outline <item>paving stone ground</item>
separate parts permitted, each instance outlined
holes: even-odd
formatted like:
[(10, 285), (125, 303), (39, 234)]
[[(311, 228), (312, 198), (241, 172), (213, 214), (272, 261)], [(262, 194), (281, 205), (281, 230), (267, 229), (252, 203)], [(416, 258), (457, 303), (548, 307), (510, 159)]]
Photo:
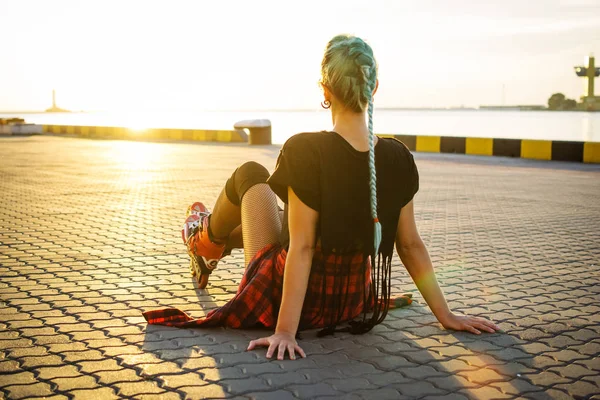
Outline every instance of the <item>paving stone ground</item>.
[(415, 201), (417, 223), (452, 309), (491, 318), (505, 331), (480, 336), (443, 330), (425, 305), (397, 257), (394, 262), (393, 287), (396, 292), (412, 291), (416, 301), (408, 308), (392, 311), (383, 323), (364, 336), (340, 334), (318, 339), (313, 331), (303, 334), (301, 345), (309, 355), (305, 360), (268, 361), (264, 350), (244, 352), (248, 342), (265, 331), (217, 329), (194, 330), (147, 326), (140, 312), (164, 306), (176, 306), (198, 317), (231, 298), (243, 274), (243, 253), (236, 251), (222, 262), (205, 291), (195, 289), (179, 232), (186, 206), (199, 199), (212, 205), (226, 178), (244, 160), (255, 160), (273, 169), (279, 146), (251, 147), (240, 145), (123, 142), (41, 136), (0, 139), (0, 396), (10, 399), (33, 398), (137, 398), (152, 399), (212, 398), (307, 399), (319, 398), (376, 399), (423, 398), (473, 399), (518, 398), (542, 399), (599, 398), (600, 386), (600, 165), (471, 156), (415, 153), (422, 184)]

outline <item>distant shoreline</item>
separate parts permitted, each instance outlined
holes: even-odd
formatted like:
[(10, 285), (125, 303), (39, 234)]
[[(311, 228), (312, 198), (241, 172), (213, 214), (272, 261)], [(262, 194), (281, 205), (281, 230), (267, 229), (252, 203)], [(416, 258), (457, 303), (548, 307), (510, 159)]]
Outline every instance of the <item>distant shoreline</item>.
[[(531, 111), (568, 112), (593, 112), (595, 111), (573, 109), (575, 110), (553, 110), (546, 108), (527, 108), (495, 106), (481, 108), (469, 107), (442, 108), (428, 107), (387, 107), (375, 108), (375, 111), (476, 111), (512, 111), (527, 112)], [(247, 113), (254, 112), (277, 113), (302, 112), (324, 112), (320, 109), (237, 109), (231, 110), (161, 110), (164, 112), (178, 112), (201, 113), (231, 113), (238, 112)], [(63, 114), (84, 114), (107, 113), (117, 113), (130, 112), (134, 113), (153, 112), (162, 111), (160, 110), (127, 110), (123, 111), (107, 110), (85, 111), (55, 111), (51, 112), (45, 111), (12, 111), (0, 110), (0, 114), (46, 114), (50, 115)]]
[(45, 110), (39, 111), (8, 111), (0, 110), (0, 114), (66, 114), (81, 113), (85, 113), (85, 111), (77, 111), (75, 112), (66, 110), (64, 111), (43, 111)]
[[(50, 112), (42, 110), (40, 111), (29, 110), (25, 111), (0, 110), (0, 114), (55, 114), (92, 113), (113, 113), (132, 112), (136, 113), (161, 111), (170, 112), (221, 112), (225, 113), (238, 112), (321, 112), (324, 110), (312, 108), (314, 109), (230, 109), (208, 110), (125, 110), (121, 111), (115, 110), (76, 111), (68, 111)], [(472, 107), (457, 108), (415, 107), (375, 107), (375, 110), (384, 111), (479, 111), (502, 110), (506, 111), (517, 110), (508, 108), (504, 109), (484, 109)]]

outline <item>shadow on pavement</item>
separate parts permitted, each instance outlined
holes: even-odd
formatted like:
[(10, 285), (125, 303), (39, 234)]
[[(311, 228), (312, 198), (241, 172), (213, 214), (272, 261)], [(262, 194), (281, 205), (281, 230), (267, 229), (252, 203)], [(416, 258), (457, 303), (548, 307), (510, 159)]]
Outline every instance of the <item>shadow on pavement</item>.
[(339, 334), (323, 338), (316, 338), (316, 330), (302, 332), (300, 343), (307, 354), (307, 359), (277, 361), (265, 359), (265, 348), (249, 352), (245, 351), (249, 340), (272, 333), (267, 330), (239, 330), (216, 328), (188, 330), (150, 326), (146, 328), (147, 343), (144, 349), (152, 352), (162, 360), (177, 364), (181, 369), (195, 372), (197, 379), (218, 385), (224, 394), (241, 395), (252, 393), (291, 395), (301, 398), (316, 398), (322, 396), (343, 396), (349, 398), (405, 398), (444, 396), (451, 394), (456, 398), (479, 398), (483, 399), (509, 397), (527, 394), (532, 398), (553, 398), (543, 392), (548, 386), (561, 381), (558, 375), (548, 373), (546, 386), (533, 385), (529, 377), (547, 364), (551, 358), (537, 359), (522, 348), (524, 341), (509, 333), (484, 334), (478, 336), (467, 333), (446, 331), (434, 320), (426, 307), (415, 304), (405, 309), (391, 311), (384, 323), (364, 335)]

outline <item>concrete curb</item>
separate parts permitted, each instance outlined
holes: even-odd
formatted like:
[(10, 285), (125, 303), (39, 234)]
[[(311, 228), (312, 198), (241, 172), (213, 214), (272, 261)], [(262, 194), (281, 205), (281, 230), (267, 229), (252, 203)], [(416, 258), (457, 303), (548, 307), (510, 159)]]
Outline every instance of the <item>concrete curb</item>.
[(16, 124), (0, 125), (0, 135), (11, 136), (25, 136), (38, 134), (42, 134), (42, 126), (34, 124), (29, 124), (20, 123)]
[[(565, 161), (589, 163), (600, 163), (600, 142), (554, 141), (542, 140), (489, 138), (434, 136), (382, 134), (377, 135), (381, 137), (392, 137), (402, 141), (411, 151), (514, 157), (532, 159)], [(67, 134), (81, 137), (138, 140), (161, 140), (239, 143), (248, 142), (248, 134), (243, 130), (217, 130), (171, 129), (164, 128), (139, 130), (122, 127), (43, 125), (42, 133), (53, 134)]]
[(546, 160), (571, 161), (589, 163), (600, 163), (600, 142), (553, 141), (545, 140), (513, 139), (464, 137), (429, 136), (379, 134), (380, 137), (392, 137), (402, 141), (411, 151), (466, 154), (477, 155), (502, 156)]
[(248, 135), (242, 130), (207, 130), (185, 129), (168, 129), (164, 128), (156, 129), (133, 129), (122, 127), (82, 126), (52, 125), (43, 125), (42, 132), (53, 134), (67, 134), (81, 137), (138, 140), (177, 140), (211, 142), (248, 142)]

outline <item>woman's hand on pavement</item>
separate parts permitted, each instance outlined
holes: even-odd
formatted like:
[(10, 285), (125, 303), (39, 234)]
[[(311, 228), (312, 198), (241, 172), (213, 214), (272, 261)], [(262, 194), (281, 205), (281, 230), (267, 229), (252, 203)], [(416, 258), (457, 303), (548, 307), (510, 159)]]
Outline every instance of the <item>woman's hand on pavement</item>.
[(451, 312), (449, 316), (440, 321), (445, 328), (460, 331), (468, 331), (475, 334), (479, 334), (483, 331), (493, 333), (501, 328), (492, 322), (484, 318), (462, 315), (457, 315)]
[(306, 357), (305, 353), (298, 345), (293, 334), (285, 333), (275, 333), (273, 335), (250, 341), (247, 350), (251, 350), (258, 346), (269, 346), (265, 357), (271, 358), (276, 351), (277, 353), (277, 360), (284, 360), (286, 350), (289, 354), (290, 359), (294, 360), (296, 357), (295, 352), (297, 351), (300, 356), (304, 358)]

